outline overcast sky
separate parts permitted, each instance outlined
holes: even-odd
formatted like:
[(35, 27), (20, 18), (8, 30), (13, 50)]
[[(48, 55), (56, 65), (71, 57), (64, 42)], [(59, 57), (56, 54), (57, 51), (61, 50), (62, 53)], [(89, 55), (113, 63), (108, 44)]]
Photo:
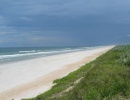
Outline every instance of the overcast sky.
[(130, 0), (0, 0), (0, 47), (20, 46), (90, 46), (101, 45), (122, 44), (126, 44), (130, 43)]

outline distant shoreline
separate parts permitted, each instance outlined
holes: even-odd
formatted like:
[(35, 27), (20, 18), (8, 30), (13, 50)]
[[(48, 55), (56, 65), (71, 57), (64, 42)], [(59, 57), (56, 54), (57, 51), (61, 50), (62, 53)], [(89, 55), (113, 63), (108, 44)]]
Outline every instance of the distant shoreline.
[(89, 62), (93, 60), (97, 57), (114, 47), (115, 46), (105, 46), (107, 47), (103, 47), (85, 51), (80, 51), (63, 54), (51, 56), (40, 58), (33, 59), (19, 62), (7, 64), (2, 66), (8, 67), (6, 68), (10, 67), (9, 69), (1, 70), (0, 77), (0, 78), (2, 81), (0, 89), (0, 98), (3, 98), (4, 100), (13, 99), (18, 100), (22, 98), (28, 98), (33, 97), (51, 88), (53, 85), (52, 83), (55, 79), (60, 78), (75, 70), (84, 64)]
[[(105, 47), (103, 46), (87, 47), (77, 47), (79, 46), (75, 47), (71, 46), (69, 48), (69, 46), (67, 47), (16, 47), (4, 48), (0, 48), (0, 65), (4, 64), (11, 63), (19, 61), (23, 61), (33, 59), (45, 57), (50, 56), (61, 54), (69, 53), (74, 52), (88, 50), (96, 48)], [(1, 65), (0, 67), (1, 69)]]

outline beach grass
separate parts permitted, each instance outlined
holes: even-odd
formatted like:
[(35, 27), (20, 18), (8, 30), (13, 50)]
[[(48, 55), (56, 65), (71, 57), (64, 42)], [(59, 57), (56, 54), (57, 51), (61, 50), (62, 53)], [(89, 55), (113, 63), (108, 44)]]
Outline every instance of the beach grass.
[(99, 57), (95, 60), (81, 67), (77, 70), (73, 72), (72, 72), (67, 76), (60, 79), (58, 79), (53, 82), (55, 85), (48, 91), (42, 94), (41, 94), (34, 98), (26, 99), (22, 99), (25, 100), (129, 100), (130, 98), (130, 45), (123, 45), (121, 46), (117, 46), (112, 49), (106, 53)]

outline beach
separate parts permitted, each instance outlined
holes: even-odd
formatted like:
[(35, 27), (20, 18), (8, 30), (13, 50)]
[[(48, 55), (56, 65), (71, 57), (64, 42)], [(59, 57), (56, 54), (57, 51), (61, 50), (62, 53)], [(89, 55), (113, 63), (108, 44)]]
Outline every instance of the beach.
[(0, 65), (1, 66), (0, 73), (0, 81), (1, 79), (0, 86), (0, 100), (10, 100), (14, 99), (15, 100), (19, 100), (23, 98), (31, 98), (36, 96), (48, 90), (54, 85), (53, 82), (56, 79), (61, 78), (67, 75), (71, 72), (77, 69), (83, 65), (95, 59), (101, 55), (114, 47), (115, 46), (103, 46), (105, 47), (96, 48), (91, 50), (81, 51), (74, 52), (61, 54), (44, 57), (33, 59), (26, 60), (15, 62), (4, 64)]

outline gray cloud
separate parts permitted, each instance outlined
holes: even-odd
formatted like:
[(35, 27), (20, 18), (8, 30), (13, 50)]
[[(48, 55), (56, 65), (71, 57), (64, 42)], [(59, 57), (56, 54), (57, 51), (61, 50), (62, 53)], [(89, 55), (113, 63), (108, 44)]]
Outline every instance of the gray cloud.
[[(102, 44), (107, 44), (116, 43), (120, 42), (118, 38), (116, 38), (117, 42), (113, 37), (120, 36), (118, 37), (123, 37), (124, 41), (123, 43), (125, 43), (125, 36), (129, 35), (130, 27), (129, 29), (130, 21), (129, 17), (130, 15), (130, 1), (128, 0), (73, 0), (37, 0), (39, 1), (33, 0), (24, 0), (20, 1), (12, 0), (13, 1), (7, 0), (1, 0), (0, 5), (1, 12), (0, 19), (0, 41), (4, 44), (2, 41), (8, 40), (5, 45), (12, 45), (16, 44), (21, 46), (26, 44), (27, 45), (36, 45), (41, 42), (43, 46), (44, 45), (63, 45), (61, 44), (68, 45), (87, 45), (91, 44), (95, 45)], [(130, 42), (128, 39), (127, 42)], [(57, 42), (60, 41), (62, 42)], [(106, 42), (101, 42), (104, 41)]]
[(3, 7), (4, 7), (3, 11), (10, 13), (21, 15), (42, 15), (40, 14), (47, 15), (61, 15), (59, 14), (68, 15), (76, 15), (96, 14), (113, 13), (127, 12), (130, 11), (129, 7), (130, 3), (128, 0), (109, 0), (68, 0), (64, 1), (58, 0), (37, 0), (39, 1), (34, 0), (30, 0), (26, 1), (27, 0), (17, 1), (11, 1), (11, 2), (8, 0), (5, 1), (3, 0)]
[(32, 19), (27, 17), (19, 17), (23, 20), (28, 21), (32, 21)]
[(6, 26), (7, 21), (3, 16), (0, 16), (0, 27), (4, 26), (5, 24)]

